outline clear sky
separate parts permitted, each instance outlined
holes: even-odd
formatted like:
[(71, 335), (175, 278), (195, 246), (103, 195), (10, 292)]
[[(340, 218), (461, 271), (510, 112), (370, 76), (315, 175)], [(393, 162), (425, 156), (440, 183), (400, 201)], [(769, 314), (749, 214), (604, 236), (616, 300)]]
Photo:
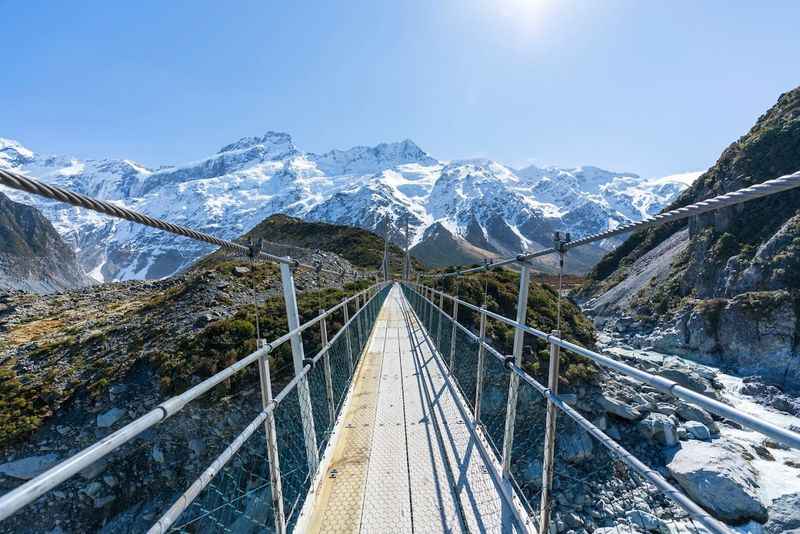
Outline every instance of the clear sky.
[(461, 0), (303, 2), (243, 1), (78, 1), (0, 0), (3, 28), (0, 97), (0, 136), (18, 139), (33, 150), (91, 158), (126, 157), (153, 166), (196, 160), (243, 136), (278, 130), (291, 133), (299, 149), (317, 151), (410, 138), (437, 158), (489, 157), (507, 163), (570, 166), (586, 164), (654, 176), (706, 168), (784, 92), (800, 84), (800, 1), (793, 1)]

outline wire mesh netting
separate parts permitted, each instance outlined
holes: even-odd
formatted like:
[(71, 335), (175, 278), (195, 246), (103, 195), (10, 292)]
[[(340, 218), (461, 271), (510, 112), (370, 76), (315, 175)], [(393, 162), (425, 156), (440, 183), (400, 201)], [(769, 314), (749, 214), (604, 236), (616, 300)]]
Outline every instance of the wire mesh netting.
[[(333, 341), (323, 357), (329, 358), (333, 399), (328, 398), (324, 363), (321, 358), (305, 377), (307, 381), (290, 390), (274, 410), (275, 425), (285, 518), (288, 530), (293, 529), (314, 475), (309, 468), (308, 452), (305, 446), (306, 433), (314, 436), (317, 452), (321, 456), (331, 436), (335, 422), (330, 416), (330, 401), (334, 406), (334, 415), (338, 416), (353, 375), (346, 335), (350, 334), (354, 359), (359, 356), (374, 325), (383, 302), (389, 291), (389, 287), (382, 289), (361, 311), (353, 310), (353, 320)], [(274, 521), (264, 425), (262, 424), (216, 475), (173, 526), (173, 530), (183, 532), (253, 532), (274, 531)], [(305, 417), (300, 406), (307, 387), (311, 418)], [(258, 390), (250, 391), (255, 406), (261, 407)]]
[(693, 521), (685, 510), (671, 498), (620, 459), (616, 452), (611, 450), (564, 413), (558, 413), (551, 516), (557, 528), (595, 530), (599, 528), (615, 529), (609, 531), (630, 532), (654, 531), (667, 532), (708, 532), (705, 528)]
[(547, 401), (534, 387), (524, 381), (520, 381), (518, 390), (517, 403), (510, 471), (519, 495), (523, 497), (529, 513), (535, 518), (539, 516), (544, 450), (544, 441), (546, 421)]
[(509, 373), (502, 361), (493, 356), (488, 355), (485, 359), (485, 373), (483, 382), (480, 421), (483, 425), (492, 447), (498, 459), (502, 458), (502, 451), (507, 409), (509, 386)]
[(457, 327), (455, 338), (455, 349), (453, 355), (453, 366), (451, 371), (462, 394), (470, 406), (474, 414), (478, 368), (478, 356), (480, 345), (478, 339), (468, 334), (461, 329)]

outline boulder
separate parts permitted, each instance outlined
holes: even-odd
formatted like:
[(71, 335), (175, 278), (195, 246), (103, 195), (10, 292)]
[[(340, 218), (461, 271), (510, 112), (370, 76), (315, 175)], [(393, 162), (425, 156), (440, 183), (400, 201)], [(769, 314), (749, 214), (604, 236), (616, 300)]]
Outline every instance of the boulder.
[(696, 421), (702, 423), (708, 428), (715, 424), (711, 415), (704, 409), (689, 403), (681, 402), (676, 406), (676, 412), (679, 417), (686, 421)]
[(58, 455), (51, 453), (43, 455), (27, 457), (0, 465), (0, 474), (22, 480), (29, 480), (37, 476), (55, 465), (58, 461)]
[(606, 397), (602, 395), (598, 397), (598, 404), (608, 413), (624, 419), (633, 421), (642, 418), (642, 413), (637, 408), (629, 405), (619, 400)]
[(676, 382), (680, 385), (696, 392), (704, 394), (712, 398), (718, 398), (718, 394), (709, 380), (705, 378), (688, 366), (675, 363), (661, 369), (660, 375)]
[(683, 426), (686, 430), (689, 438), (705, 441), (709, 441), (711, 439), (711, 435), (709, 429), (703, 424), (699, 422), (695, 421), (687, 421)]
[(678, 442), (678, 438), (675, 425), (670, 418), (662, 414), (656, 413), (651, 413), (644, 419), (637, 424), (640, 431), (649, 440), (660, 444), (669, 447), (675, 446)]
[(764, 534), (774, 534), (790, 532), (800, 532), (800, 493), (794, 493), (781, 496), (774, 500), (768, 509), (768, 514), (769, 518), (764, 527)]
[(759, 497), (757, 472), (744, 456), (745, 451), (743, 447), (730, 443), (711, 443), (699, 441), (689, 441), (675, 454), (667, 467), (672, 476), (690, 497), (718, 519), (732, 523), (744, 522), (753, 519), (760, 522), (766, 521), (767, 517), (766, 509)]

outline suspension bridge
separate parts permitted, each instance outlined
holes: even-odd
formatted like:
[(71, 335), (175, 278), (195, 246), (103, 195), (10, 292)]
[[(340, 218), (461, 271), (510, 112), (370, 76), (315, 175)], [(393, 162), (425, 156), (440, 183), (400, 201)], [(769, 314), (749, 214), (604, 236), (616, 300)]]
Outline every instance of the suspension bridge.
[[(747, 414), (670, 380), (563, 339), (559, 331), (545, 332), (528, 323), (526, 316), (532, 258), (547, 254), (566, 255), (573, 248), (611, 236), (687, 218), (800, 187), (800, 172), (693, 204), (609, 231), (575, 240), (558, 234), (553, 247), (434, 277), (411, 273), (407, 254), (402, 276), (392, 281), (385, 251), (382, 277), (301, 325), (294, 282), (296, 269), (324, 270), (320, 263), (310, 264), (263, 251), (259, 244), (244, 246), (0, 169), (2, 185), (219, 246), (230, 253), (279, 264), (288, 333), (273, 340), (257, 339), (257, 350), (182, 393), (167, 400), (83, 450), (0, 496), (0, 528), (25, 514), (65, 482), (134, 443), (146, 438), (148, 430), (173, 424), (191, 415), (223, 382), (256, 368), (259, 384), (250, 402), (257, 408), (248, 423), (227, 436), (223, 447), (186, 486), (167, 492), (148, 532), (553, 532), (635, 532), (666, 528), (674, 532), (730, 532), (730, 528), (710, 515), (657, 470), (644, 463), (588, 419), (558, 391), (561, 352), (568, 351), (666, 396), (688, 402), (791, 448), (800, 448), (800, 435)], [(464, 276), (513, 264), (520, 272), (516, 314), (513, 319), (434, 288), (437, 277)], [(547, 383), (540, 383), (522, 367), (524, 336), (533, 336), (549, 348)], [(275, 393), (270, 356), (285, 345), (292, 353), (293, 377)], [(500, 353), (486, 331), (490, 322), (502, 323), (514, 331), (512, 354)], [(314, 355), (304, 352), (303, 334), (319, 328), (321, 347)], [(585, 441), (578, 448), (561, 446), (578, 435)], [(591, 457), (581, 454), (581, 448), (595, 450)]]

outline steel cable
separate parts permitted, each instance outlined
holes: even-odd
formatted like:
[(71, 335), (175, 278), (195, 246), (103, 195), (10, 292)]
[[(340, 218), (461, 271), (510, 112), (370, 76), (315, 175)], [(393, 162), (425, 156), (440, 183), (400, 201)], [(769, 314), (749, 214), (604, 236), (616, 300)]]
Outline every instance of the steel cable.
[(561, 244), (561, 249), (553, 247), (534, 252), (498, 260), (490, 264), (461, 271), (436, 275), (427, 275), (438, 278), (467, 275), (518, 262), (525, 262), (543, 256), (568, 250), (594, 242), (649, 227), (662, 225), (742, 203), (800, 187), (800, 171), (705, 200), (649, 217), (639, 221), (626, 224), (613, 229), (583, 237), (579, 239)]
[[(131, 209), (119, 206), (111, 202), (99, 200), (61, 187), (48, 184), (7, 169), (0, 169), (0, 184), (18, 190), (81, 208), (87, 209), (117, 218), (140, 224), (198, 241), (218, 246), (224, 250), (245, 256), (250, 254), (251, 248), (231, 241), (215, 237), (209, 234), (149, 216)], [(284, 263), (308, 269), (314, 269), (314, 267), (300, 262), (289, 257), (282, 257), (260, 251), (259, 257), (280, 263)], [(340, 276), (345, 272), (329, 269), (322, 269), (326, 272)]]

